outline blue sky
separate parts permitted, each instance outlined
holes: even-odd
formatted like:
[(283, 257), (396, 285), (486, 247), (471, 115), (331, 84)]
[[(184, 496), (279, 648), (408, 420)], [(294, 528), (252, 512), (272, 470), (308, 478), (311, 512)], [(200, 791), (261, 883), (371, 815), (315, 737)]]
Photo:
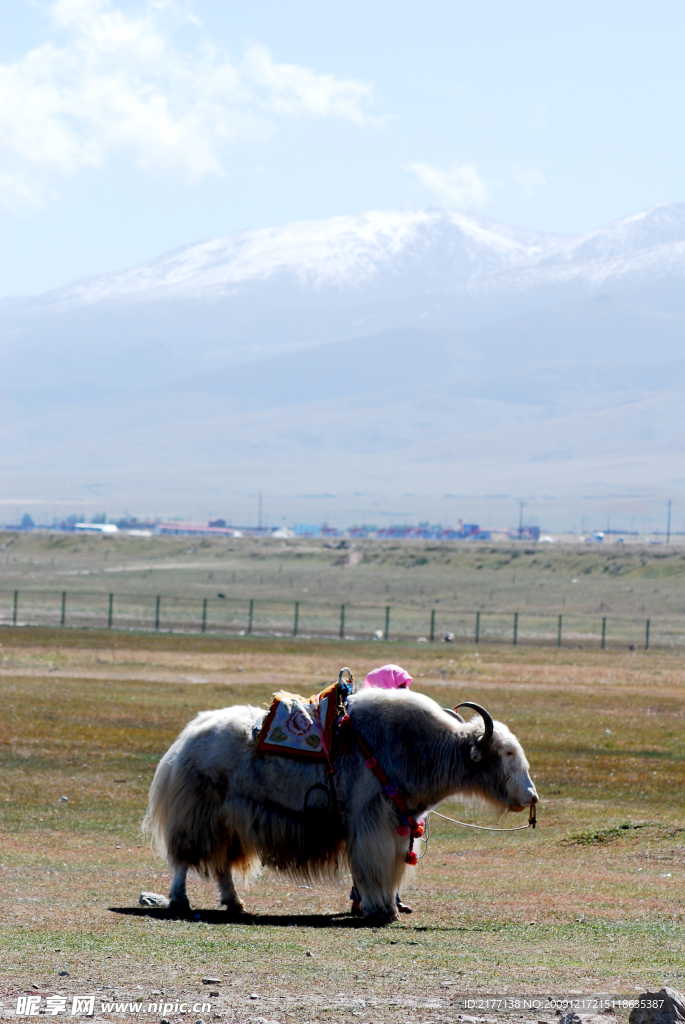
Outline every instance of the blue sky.
[(2, 0), (0, 16), (0, 294), (34, 294), (85, 275), (121, 269), (177, 246), (237, 230), (396, 206), (449, 205), (541, 230), (579, 233), (639, 209), (685, 199), (684, 73), (685, 6), (673, 3), (597, 2), (423, 2), (274, 0), (174, 2), (170, 0)]

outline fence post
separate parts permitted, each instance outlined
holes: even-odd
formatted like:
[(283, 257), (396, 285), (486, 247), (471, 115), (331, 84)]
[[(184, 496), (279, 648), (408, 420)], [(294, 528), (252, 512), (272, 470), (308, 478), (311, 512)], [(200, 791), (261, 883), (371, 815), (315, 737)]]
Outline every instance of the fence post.
[(557, 642), (557, 646), (561, 648), (562, 642), (562, 617), (561, 613), (558, 617), (558, 625)]
[(476, 617), (475, 634), (474, 641), (477, 645), (479, 643), (480, 625), (480, 611), (476, 611)]
[(601, 649), (605, 649), (606, 635), (606, 617), (603, 617), (602, 622), (601, 646)]
[(19, 591), (15, 589), (14, 593), (13, 610), (13, 626), (17, 626), (18, 604), (18, 599)]
[(517, 645), (518, 623), (518, 612), (514, 613), (513, 637), (513, 645)]
[(341, 603), (340, 622), (340, 628), (339, 633), (340, 639), (344, 639), (345, 617), (345, 605)]
[(435, 609), (432, 609), (431, 613), (430, 632), (430, 641), (432, 642), (434, 641), (435, 625)]
[(108, 628), (112, 629), (113, 617), (113, 600), (114, 596), (112, 592), (109, 595), (108, 622)]
[(207, 602), (206, 596), (203, 600), (202, 619), (201, 632), (204, 633), (206, 632)]
[(65, 625), (66, 605), (66, 597), (67, 595), (66, 591), (63, 591), (61, 597), (61, 617), (60, 624), (62, 627)]
[(386, 606), (385, 625), (384, 637), (385, 641), (388, 641), (389, 635), (390, 611), (390, 606)]
[(155, 631), (159, 631), (160, 609), (160, 603), (161, 599), (159, 595), (156, 598), (155, 623)]
[(249, 614), (247, 634), (251, 635), (252, 631), (253, 617), (254, 599), (250, 599), (249, 606)]
[(650, 636), (650, 620), (648, 619), (646, 620), (645, 639), (645, 651), (649, 650)]
[(293, 635), (295, 638), (298, 634), (299, 614), (299, 602), (295, 602), (294, 611), (294, 618)]

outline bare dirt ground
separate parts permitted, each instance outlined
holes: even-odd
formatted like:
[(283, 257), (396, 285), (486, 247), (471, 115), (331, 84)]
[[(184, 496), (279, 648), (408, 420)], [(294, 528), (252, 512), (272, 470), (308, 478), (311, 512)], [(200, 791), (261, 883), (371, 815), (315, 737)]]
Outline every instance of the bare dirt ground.
[[(485, 993), (638, 992), (685, 985), (685, 826), (682, 800), (685, 778), (685, 693), (682, 656), (676, 653), (549, 650), (533, 648), (363, 644), (252, 638), (228, 639), (5, 628), (0, 633), (0, 749), (2, 1013), (13, 1013), (18, 995), (68, 996), (94, 994), (96, 1019), (131, 1019), (106, 1004), (141, 1003), (146, 1019), (190, 1021), (452, 1021), (463, 1015), (460, 996)], [(137, 907), (141, 890), (166, 891), (169, 881), (165, 866), (139, 832), (148, 788), (157, 760), (184, 724), (199, 710), (236, 703), (264, 704), (281, 685), (308, 694), (322, 688), (348, 663), (358, 676), (390, 658), (409, 668), (416, 688), (448, 706), (466, 698), (481, 702), (516, 732), (525, 747), (541, 797), (539, 830), (505, 834), (472, 832), (434, 818), (427, 853), (403, 890), (415, 913), (388, 928), (368, 929), (348, 915), (347, 878), (336, 888), (309, 889), (267, 872), (243, 897), (250, 914), (242, 924), (224, 920), (211, 887), (195, 879), (188, 888), (198, 919), (175, 922)], [(453, 817), (493, 824), (490, 812), (452, 802), (440, 809)], [(521, 824), (519, 815), (500, 824)]]

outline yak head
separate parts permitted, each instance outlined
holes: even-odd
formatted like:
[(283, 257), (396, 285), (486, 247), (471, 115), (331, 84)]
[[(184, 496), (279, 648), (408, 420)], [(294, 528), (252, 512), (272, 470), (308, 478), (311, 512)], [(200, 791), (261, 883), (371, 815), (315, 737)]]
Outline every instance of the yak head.
[(529, 765), (521, 745), (505, 724), (494, 721), (488, 712), (479, 705), (469, 702), (463, 702), (456, 707), (468, 707), (477, 712), (483, 723), (482, 729), (476, 718), (467, 724), (456, 712), (450, 712), (463, 722), (466, 728), (461, 733), (462, 743), (466, 743), (466, 766), (462, 758), (462, 770), (466, 768), (464, 781), (466, 793), (484, 799), (503, 810), (519, 812), (536, 804), (538, 800), (536, 789), (529, 772)]

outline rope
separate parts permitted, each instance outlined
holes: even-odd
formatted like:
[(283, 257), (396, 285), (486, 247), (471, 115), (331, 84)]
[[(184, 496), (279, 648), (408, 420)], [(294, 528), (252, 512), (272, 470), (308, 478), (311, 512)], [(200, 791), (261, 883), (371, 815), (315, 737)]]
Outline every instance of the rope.
[(428, 813), (430, 813), (456, 824), (466, 827), (483, 830), (494, 831), (511, 831), (524, 830), (531, 827), (536, 828), (536, 819), (532, 816), (526, 825), (506, 828), (485, 826), (460, 821), (449, 817), (434, 810)]
[(421, 861), (425, 856), (427, 852), (430, 839), (430, 820), (428, 816), (424, 820), (424, 835), (420, 837), (420, 843), (424, 844), (422, 852), (418, 857), (418, 861)]

